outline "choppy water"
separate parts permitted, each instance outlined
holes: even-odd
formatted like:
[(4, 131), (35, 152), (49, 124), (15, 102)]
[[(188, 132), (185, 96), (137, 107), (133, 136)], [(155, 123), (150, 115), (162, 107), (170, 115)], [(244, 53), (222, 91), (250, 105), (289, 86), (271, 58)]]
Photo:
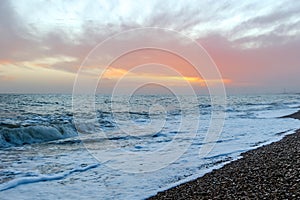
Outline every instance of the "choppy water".
[[(212, 107), (209, 96), (199, 96), (196, 102), (187, 96), (183, 97), (179, 100), (173, 96), (153, 95), (141, 95), (132, 97), (128, 103), (123, 95), (112, 99), (108, 96), (96, 96), (95, 114), (97, 118), (93, 123), (89, 123), (90, 113), (86, 110), (86, 121), (80, 123), (75, 127), (74, 122), (76, 114), (72, 107), (72, 95), (25, 95), (3, 94), (0, 97), (0, 199), (55, 199), (59, 198), (70, 199), (142, 199), (150, 196), (161, 190), (200, 176), (223, 163), (237, 158), (240, 153), (281, 138), (285, 134), (290, 133), (300, 127), (299, 120), (278, 118), (278, 117), (295, 112), (299, 109), (300, 95), (265, 95), (231, 96), (227, 97), (226, 118), (222, 133), (215, 143), (214, 149), (204, 157), (199, 157), (199, 151), (204, 144), (204, 139), (209, 126), (212, 109), (225, 109)], [(171, 155), (175, 154), (186, 144), (191, 144), (179, 159), (173, 159), (169, 165), (161, 169), (143, 173), (131, 173), (135, 170), (156, 168)], [(160, 151), (162, 157), (158, 157), (153, 160), (145, 160), (144, 154)], [(178, 145), (173, 149), (164, 149), (177, 137)], [(195, 137), (190, 137), (190, 132), (195, 132)], [(132, 165), (139, 162), (139, 167)], [(186, 124), (181, 124), (184, 119)]]

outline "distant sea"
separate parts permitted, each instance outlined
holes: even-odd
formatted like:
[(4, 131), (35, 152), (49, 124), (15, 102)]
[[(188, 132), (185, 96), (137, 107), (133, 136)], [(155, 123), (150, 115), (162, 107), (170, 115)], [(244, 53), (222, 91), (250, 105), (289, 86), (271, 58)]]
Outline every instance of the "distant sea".
[[(254, 95), (232, 95), (227, 97), (227, 106), (221, 108), (213, 107), (209, 96), (198, 96), (196, 101), (190, 100), (189, 96), (183, 96), (180, 100), (174, 96), (162, 95), (134, 95), (128, 102), (124, 96), (113, 97), (98, 94), (95, 98), (94, 123), (74, 123), (76, 114), (72, 106), (72, 95), (16, 94), (0, 94), (0, 199), (60, 199), (141, 199), (146, 198), (162, 190), (198, 177), (209, 171), (235, 159), (243, 152), (277, 140), (299, 128), (300, 124), (298, 120), (278, 117), (293, 113), (300, 109), (300, 94)], [(139, 163), (143, 166), (143, 156), (126, 157), (127, 153), (136, 153), (140, 155), (158, 151), (165, 155), (171, 155), (187, 142), (189, 145), (182, 155), (174, 160), (168, 165), (156, 170), (143, 173), (122, 171), (122, 166), (127, 166), (131, 163)], [(213, 110), (224, 109), (226, 115), (223, 129), (219, 137), (214, 142), (214, 148), (204, 157), (199, 157), (199, 151), (204, 144), (211, 117)], [(164, 152), (164, 147), (172, 142), (176, 136), (179, 143), (175, 148)], [(153, 161), (145, 160), (146, 168), (158, 166), (159, 156)], [(112, 153), (104, 155), (92, 155), (98, 151)], [(189, 125), (181, 125), (182, 120), (186, 120)], [(186, 137), (193, 131), (196, 137)], [(107, 160), (107, 155), (113, 156)]]

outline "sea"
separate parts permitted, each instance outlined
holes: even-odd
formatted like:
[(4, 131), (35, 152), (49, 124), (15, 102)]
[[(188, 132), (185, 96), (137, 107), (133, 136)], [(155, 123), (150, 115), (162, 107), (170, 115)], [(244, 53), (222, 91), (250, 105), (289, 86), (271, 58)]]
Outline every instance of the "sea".
[[(242, 153), (276, 141), (300, 128), (300, 120), (279, 117), (297, 112), (300, 108), (300, 94), (237, 95), (227, 95), (226, 100), (226, 105), (219, 106), (212, 103), (212, 97), (205, 95), (198, 95), (196, 99), (188, 96), (156, 95), (113, 96), (105, 95), (96, 95), (91, 107), (89, 101), (85, 101), (84, 94), (81, 99), (84, 106), (74, 108), (74, 97), (70, 94), (0, 94), (0, 199), (135, 199), (144, 199), (166, 189), (197, 178), (232, 161), (240, 158)], [(225, 114), (217, 120), (212, 116), (214, 112)], [(214, 123), (218, 124), (218, 129), (209, 129)]]

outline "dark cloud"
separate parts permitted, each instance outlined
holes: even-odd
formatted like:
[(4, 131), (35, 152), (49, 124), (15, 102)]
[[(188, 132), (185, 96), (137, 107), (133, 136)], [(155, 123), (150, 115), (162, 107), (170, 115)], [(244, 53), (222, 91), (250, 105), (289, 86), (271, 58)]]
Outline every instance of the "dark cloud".
[[(255, 16), (243, 22), (234, 28), (228, 35), (233, 35), (238, 39), (234, 39), (235, 43), (242, 45), (249, 43), (254, 43), (258, 44), (252, 48), (257, 48), (265, 46), (279, 45), (284, 44), (298, 40), (300, 36), (299, 34), (290, 35), (293, 31), (298, 33), (300, 29), (300, 16), (299, 12), (300, 8), (300, 2), (291, 3), (293, 2), (282, 2), (281, 4), (274, 8), (268, 13), (261, 16)], [(257, 30), (257, 33), (251, 34), (247, 34), (253, 30)], [(263, 31), (267, 29), (269, 31)], [(262, 33), (259, 31), (261, 29)], [(246, 33), (246, 37), (244, 34)]]

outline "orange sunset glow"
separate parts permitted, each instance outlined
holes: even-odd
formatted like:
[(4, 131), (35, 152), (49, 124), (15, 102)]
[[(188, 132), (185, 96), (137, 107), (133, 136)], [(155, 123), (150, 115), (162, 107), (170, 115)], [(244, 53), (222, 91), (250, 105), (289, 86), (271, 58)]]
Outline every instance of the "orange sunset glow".
[(140, 79), (147, 79), (149, 82), (152, 81), (154, 82), (159, 80), (161, 81), (165, 81), (166, 84), (178, 84), (178, 85), (182, 84), (187, 81), (191, 84), (195, 84), (201, 86), (205, 86), (207, 81), (208, 82), (215, 83), (219, 83), (230, 84), (232, 80), (228, 79), (213, 80), (207, 79), (203, 79), (199, 77), (185, 76), (169, 76), (160, 74), (148, 73), (136, 73), (123, 69), (119, 69), (111, 67), (110, 67), (106, 69), (106, 71), (102, 74), (102, 78), (107, 79), (114, 80), (112, 79), (117, 80), (121, 78), (127, 79), (132, 81), (136, 80), (137, 81)]

